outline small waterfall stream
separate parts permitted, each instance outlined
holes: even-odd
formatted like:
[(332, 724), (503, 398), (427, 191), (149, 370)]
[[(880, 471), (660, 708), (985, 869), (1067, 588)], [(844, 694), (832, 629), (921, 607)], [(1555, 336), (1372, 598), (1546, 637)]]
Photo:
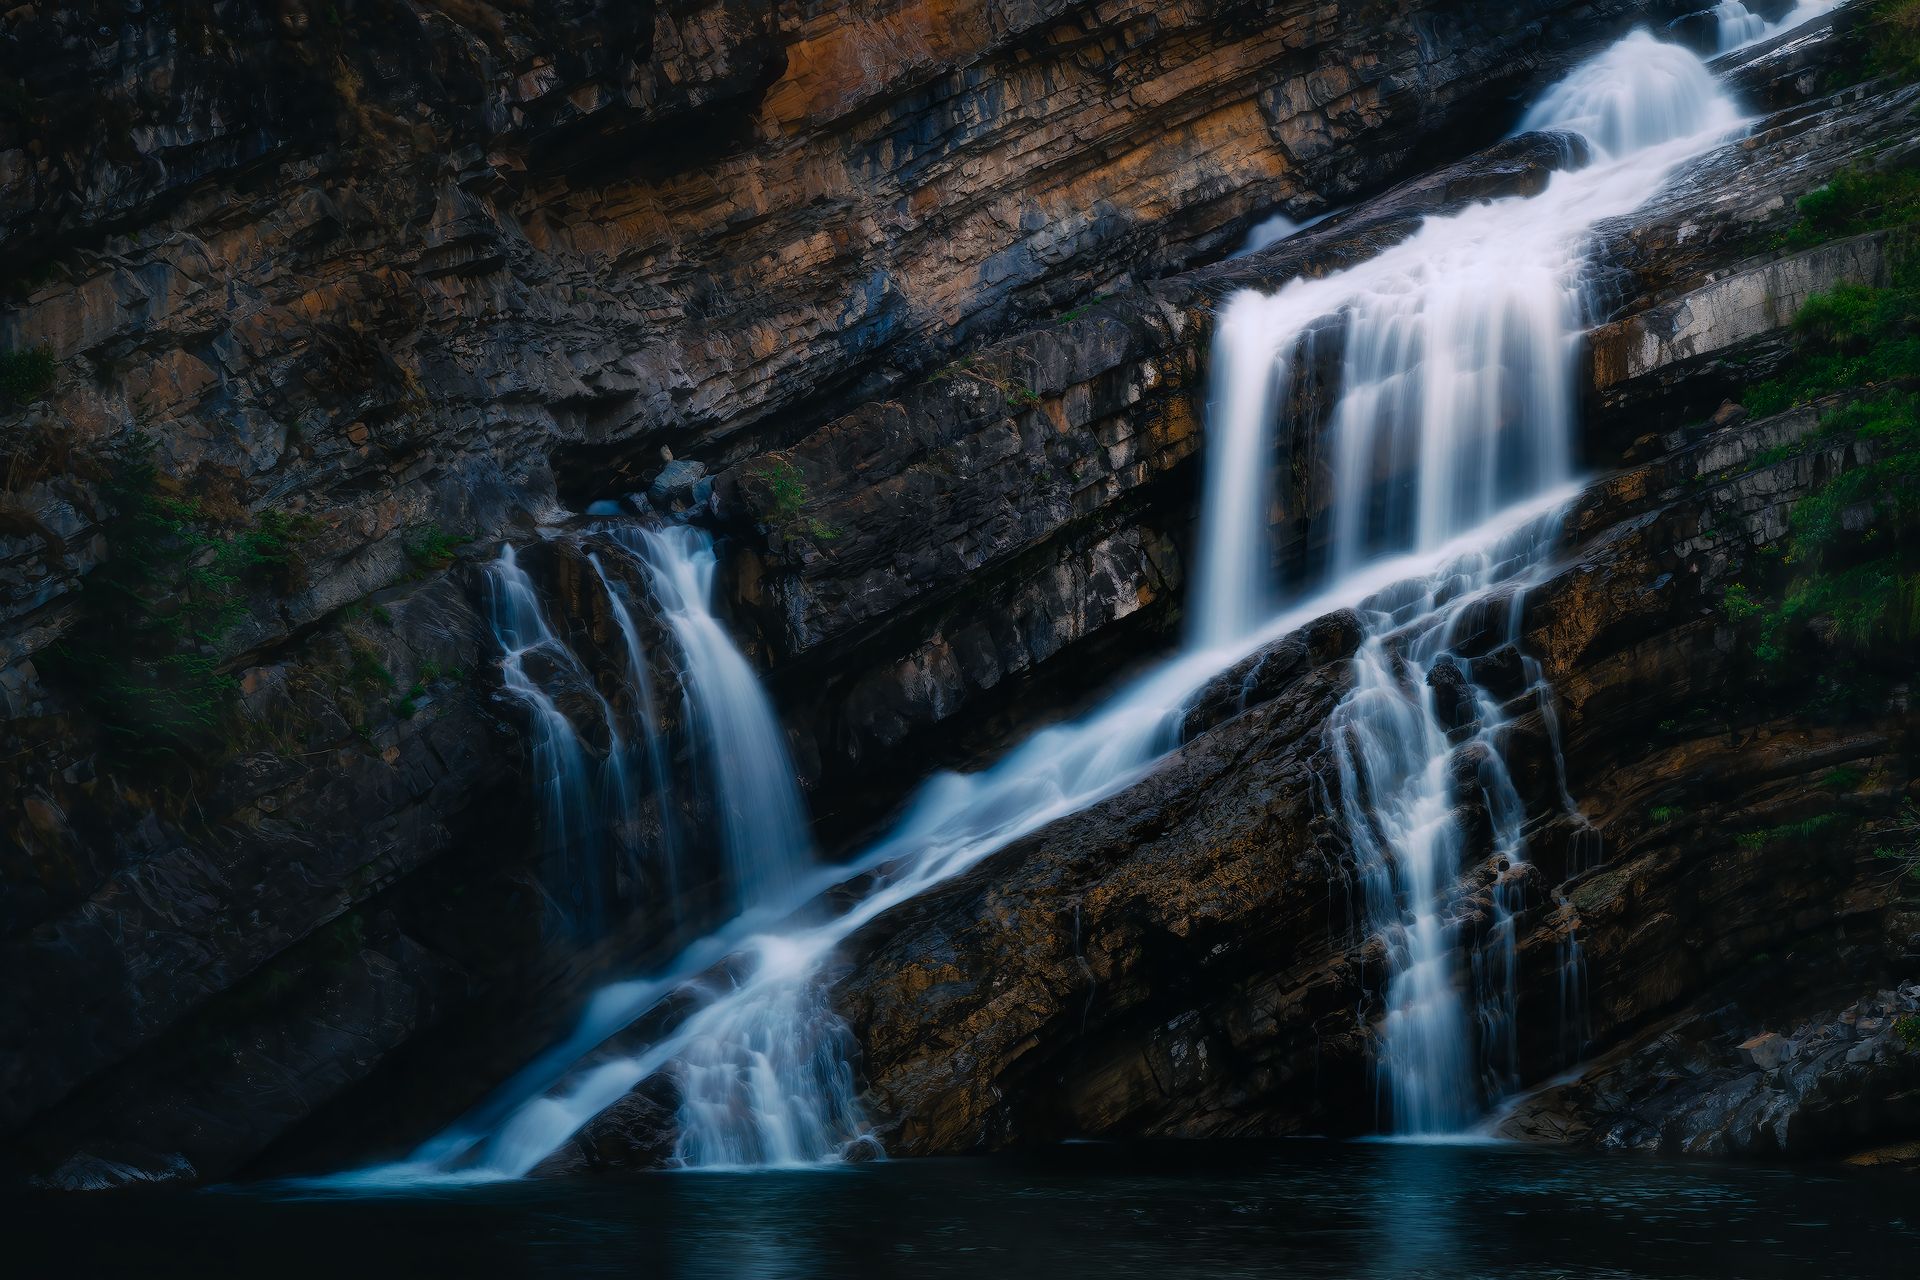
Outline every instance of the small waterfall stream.
[[(1595, 154), (1588, 166), (1557, 174), (1537, 198), (1491, 202), (1426, 224), (1409, 240), (1348, 271), (1231, 302), (1216, 341), (1215, 466), (1210, 497), (1244, 503), (1236, 517), (1210, 510), (1205, 529), (1221, 529), (1214, 577), (1203, 577), (1202, 634), (1218, 634), (1246, 621), (1206, 593), (1267, 575), (1266, 532), (1244, 489), (1263, 499), (1263, 485), (1244, 476), (1269, 454), (1277, 410), (1307, 341), (1323, 341), (1326, 319), (1335, 318), (1344, 345), (1339, 398), (1331, 413), (1330, 574), (1338, 582), (1394, 551), (1431, 551), (1518, 503), (1571, 481), (1574, 427), (1572, 355), (1591, 308), (1581, 282), (1586, 229), (1647, 199), (1677, 163), (1738, 126), (1738, 115), (1695, 54), (1636, 31), (1547, 91), (1520, 127), (1580, 134)], [(1552, 714), (1536, 665), (1514, 655), (1529, 684), (1524, 696), (1498, 700), (1475, 679), (1461, 645), (1485, 629), (1489, 595), (1507, 620), (1503, 644), (1518, 640), (1520, 593), (1553, 541), (1550, 521), (1370, 601), (1352, 688), (1327, 725), (1340, 808), (1365, 901), (1365, 929), (1386, 940), (1390, 971), (1376, 1050), (1384, 1124), (1407, 1134), (1455, 1132), (1514, 1083), (1516, 912), (1522, 907), (1525, 812), (1501, 751), (1514, 708), (1537, 705)], [(1464, 905), (1473, 888), (1463, 810), (1484, 812), (1488, 848), (1471, 850), (1492, 871), (1483, 912)]]
[[(660, 719), (647, 657), (634, 616), (633, 607), (624, 584), (608, 574), (597, 552), (586, 557), (604, 593), (622, 639), (625, 661), (625, 679), (635, 701), (640, 733), (638, 748), (644, 755), (644, 766), (652, 794), (659, 799), (660, 860), (665, 870), (667, 901), (679, 902), (679, 866), (681, 843), (672, 806), (667, 801), (671, 791), (666, 742), (660, 730)], [(609, 758), (610, 765), (629, 775), (633, 767), (632, 748)]]
[(643, 567), (653, 595), (677, 641), (684, 663), (682, 674), (686, 720), (694, 726), (704, 767), (703, 786), (720, 818), (724, 851), (739, 907), (787, 897), (812, 857), (809, 827), (782, 729), (754, 670), (712, 610), (717, 557), (709, 535), (687, 526), (646, 529), (628, 526), (610, 529), (610, 537)]
[[(711, 612), (713, 548), (693, 529), (619, 530), (614, 539), (640, 566), (682, 652), (689, 719), (701, 722), (743, 915), (694, 945), (656, 978), (606, 987), (569, 1038), (404, 1162), (350, 1176), (361, 1183), (514, 1177), (530, 1171), (601, 1111), (657, 1072), (672, 1072), (681, 1090), (679, 1161), (687, 1167), (817, 1163), (872, 1146), (857, 1100), (848, 1031), (832, 1009), (818, 975), (836, 947), (863, 925), (1025, 834), (1125, 787), (1174, 744), (1183, 707), (1196, 689), (1244, 654), (1336, 607), (1359, 607), (1367, 628), (1350, 691), (1326, 726), (1338, 776), (1330, 790), (1352, 845), (1367, 929), (1388, 941), (1389, 973), (1377, 1049), (1385, 1125), (1410, 1134), (1458, 1130), (1511, 1085), (1514, 1060), (1516, 917), (1522, 905), (1526, 814), (1502, 755), (1508, 725), (1537, 706), (1558, 741), (1539, 667), (1516, 654), (1523, 678), (1500, 692), (1475, 675), (1475, 658), (1517, 640), (1523, 590), (1542, 570), (1573, 481), (1572, 357), (1587, 310), (1580, 277), (1590, 228), (1645, 201), (1676, 166), (1736, 129), (1739, 117), (1695, 55), (1636, 31), (1546, 93), (1521, 126), (1582, 134), (1595, 160), (1554, 176), (1540, 195), (1492, 200), (1426, 223), (1405, 241), (1344, 272), (1235, 297), (1221, 313), (1214, 344), (1199, 564), (1186, 649), (1082, 719), (1043, 730), (985, 772), (931, 777), (893, 831), (844, 867), (816, 867), (779, 729), (749, 667)], [(1268, 514), (1275, 432), (1312, 430), (1281, 411), (1307, 335), (1324, 330), (1343, 341), (1340, 394), (1326, 418), (1335, 456), (1324, 516), (1334, 530), (1327, 584), (1276, 611)], [(639, 1051), (592, 1052), (673, 990), (696, 996), (682, 1022)], [(780, 919), (823, 889), (871, 871), (872, 886), (837, 917)], [(1484, 878), (1467, 866), (1461, 804), (1485, 811)], [(525, 695), (557, 758), (566, 752), (559, 724), (542, 721), (537, 691)], [(1578, 984), (1577, 948), (1562, 975)], [(1464, 905), (1485, 888), (1484, 912)]]
[(1789, 31), (1826, 14), (1838, 7), (1841, 0), (1801, 0), (1777, 21), (1770, 23), (1764, 18), (1751, 12), (1741, 0), (1724, 0), (1712, 9), (1717, 25), (1718, 53), (1727, 53)]
[[(490, 624), (501, 649), (502, 686), (529, 709), (534, 792), (539, 798), (539, 825), (549, 868), (546, 887), (566, 928), (578, 933), (594, 933), (603, 928), (612, 871), (603, 855), (610, 839), (619, 843), (631, 829), (633, 798), (624, 764), (623, 739), (613, 711), (574, 652), (551, 630), (531, 579), (519, 565), (515, 549), (508, 544), (486, 574)], [(596, 702), (610, 746), (603, 764), (595, 767), (573, 724), (535, 670), (547, 666), (550, 680), (589, 692)]]
[(1719, 52), (1729, 51), (1762, 38), (1768, 31), (1768, 24), (1765, 19), (1750, 12), (1740, 0), (1724, 0), (1714, 6), (1713, 12), (1717, 25)]

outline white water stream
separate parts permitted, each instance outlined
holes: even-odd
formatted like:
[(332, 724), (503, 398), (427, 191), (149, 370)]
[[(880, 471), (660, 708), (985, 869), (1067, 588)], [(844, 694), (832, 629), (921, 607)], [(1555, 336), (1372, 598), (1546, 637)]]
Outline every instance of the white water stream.
[[(562, 925), (578, 934), (597, 933), (603, 925), (611, 876), (603, 855), (610, 842), (619, 842), (631, 828), (633, 799), (624, 765), (625, 748), (616, 717), (573, 652), (551, 630), (533, 585), (508, 544), (486, 574), (490, 625), (501, 652), (503, 688), (529, 708), (534, 787), (540, 806), (540, 829), (548, 860), (542, 880)], [(566, 673), (576, 687), (594, 697), (611, 747), (604, 763), (596, 770), (571, 721), (529, 665), (529, 658)]]
[(1740, 0), (1722, 0), (1712, 10), (1717, 24), (1718, 50), (1722, 52), (1733, 50), (1764, 37), (1767, 33), (1769, 25), (1763, 18), (1750, 12)]
[(1803, 25), (1838, 8), (1842, 0), (1801, 0), (1776, 22), (1768, 23), (1763, 17), (1753, 14), (1741, 0), (1724, 0), (1714, 6), (1713, 12), (1717, 22), (1718, 52), (1726, 53), (1775, 36)]
[(787, 897), (812, 860), (810, 829), (781, 727), (757, 676), (712, 609), (717, 558), (709, 535), (688, 526), (656, 529), (616, 527), (609, 534), (644, 568), (655, 600), (677, 642), (685, 665), (681, 671), (685, 717), (694, 730), (704, 767), (704, 789), (718, 815), (731, 881), (741, 908)]
[[(1429, 681), (1466, 640), (1510, 641), (1525, 586), (1540, 573), (1572, 484), (1572, 356), (1586, 314), (1580, 280), (1589, 229), (1644, 202), (1674, 168), (1738, 127), (1738, 115), (1694, 55), (1637, 31), (1547, 93), (1522, 127), (1576, 130), (1593, 146), (1594, 163), (1555, 175), (1537, 197), (1496, 199), (1426, 223), (1405, 241), (1343, 273), (1235, 297), (1222, 312), (1214, 345), (1203, 516), (1188, 649), (1083, 719), (1043, 731), (986, 772), (931, 778), (894, 831), (847, 867), (811, 866), (780, 732), (772, 717), (712, 727), (726, 747), (714, 770), (748, 765), (764, 807), (725, 818), (746, 910), (651, 980), (610, 985), (596, 997), (574, 1034), (503, 1086), (488, 1103), (400, 1163), (347, 1176), (358, 1185), (520, 1177), (562, 1146), (582, 1125), (656, 1071), (673, 1070), (683, 1090), (678, 1157), (688, 1167), (807, 1164), (835, 1159), (866, 1140), (842, 1025), (818, 977), (835, 948), (864, 924), (1031, 831), (1129, 785), (1171, 746), (1185, 703), (1204, 682), (1256, 647), (1336, 607), (1359, 606), (1368, 624), (1351, 691), (1327, 726), (1339, 770), (1338, 795), (1365, 901), (1365, 928), (1387, 938), (1391, 963), (1378, 1055), (1385, 1123), (1403, 1132), (1442, 1132), (1463, 1126), (1505, 1085), (1514, 1015), (1512, 902), (1502, 888), (1480, 932), (1474, 981), (1461, 975), (1462, 847), (1449, 762), (1471, 747), (1496, 853), (1512, 868), (1524, 862), (1523, 812), (1498, 750), (1510, 709), (1543, 699), (1537, 664), (1504, 704), (1471, 680), (1446, 717)], [(1314, 430), (1282, 415), (1302, 334), (1331, 326), (1343, 343), (1341, 387), (1330, 416), (1332, 571), (1326, 587), (1276, 613), (1268, 519), (1275, 432)], [(713, 564), (699, 534), (667, 529), (629, 538), (687, 655), (690, 691), (751, 682), (751, 673), (706, 607)], [(698, 993), (684, 1020), (635, 1052), (594, 1051), (673, 990)], [(838, 917), (781, 919), (830, 885), (869, 871), (873, 887)]]

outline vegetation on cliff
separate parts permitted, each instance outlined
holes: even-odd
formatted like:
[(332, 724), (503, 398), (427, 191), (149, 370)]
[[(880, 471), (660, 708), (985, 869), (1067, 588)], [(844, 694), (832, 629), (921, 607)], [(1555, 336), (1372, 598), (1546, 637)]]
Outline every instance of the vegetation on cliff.
[(1904, 168), (1882, 173), (1855, 167), (1840, 171), (1829, 183), (1798, 200), (1799, 217), (1784, 236), (1786, 246), (1796, 249), (1808, 248), (1844, 236), (1907, 225), (1920, 220), (1920, 170)]
[(1870, 8), (1868, 19), (1871, 36), (1871, 68), (1878, 73), (1897, 75), (1907, 79), (1920, 78), (1920, 0), (1880, 0)]
[(56, 371), (56, 363), (50, 350), (42, 348), (0, 353), (0, 408), (31, 402), (52, 386)]
[(314, 530), (313, 518), (270, 510), (249, 518), (240, 512), (224, 532), (202, 499), (165, 492), (150, 440), (139, 435), (101, 467), (101, 492), (114, 513), (104, 524), (108, 558), (84, 579), (82, 620), (49, 651), (51, 672), (70, 683), (102, 726), (109, 755), (119, 765), (160, 766), (186, 759), (204, 762), (222, 755), (236, 682), (221, 669), (222, 643), (247, 613), (247, 589), (260, 583), (283, 594), (302, 585), (298, 544)]
[[(1752, 652), (1770, 679), (1784, 678), (1793, 659), (1814, 644), (1835, 660), (1816, 666), (1821, 703), (1847, 705), (1876, 697), (1887, 679), (1903, 677), (1913, 665), (1912, 645), (1920, 636), (1920, 399), (1910, 385), (1920, 377), (1920, 262), (1904, 230), (1920, 221), (1920, 172), (1907, 167), (1880, 172), (1849, 168), (1798, 201), (1799, 218), (1784, 236), (1788, 246), (1807, 247), (1868, 231), (1897, 230), (1892, 277), (1887, 287), (1843, 285), (1809, 298), (1793, 320), (1793, 355), (1776, 377), (1749, 388), (1745, 407), (1760, 417), (1847, 391), (1859, 396), (1823, 414), (1815, 447), (1848, 446), (1857, 462), (1829, 476), (1791, 510), (1789, 535), (1762, 567), (1755, 585), (1737, 584), (1726, 596), (1727, 616), (1751, 626)], [(1894, 7), (1920, 15), (1920, 4)], [(1784, 462), (1786, 450), (1761, 462)]]

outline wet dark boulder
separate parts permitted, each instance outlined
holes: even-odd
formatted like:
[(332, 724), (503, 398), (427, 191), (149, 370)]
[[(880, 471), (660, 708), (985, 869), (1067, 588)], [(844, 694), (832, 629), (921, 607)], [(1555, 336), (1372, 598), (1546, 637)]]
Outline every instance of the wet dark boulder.
[(1477, 720), (1477, 708), (1472, 688), (1467, 676), (1458, 663), (1449, 658), (1441, 658), (1427, 674), (1426, 683), (1431, 692), (1435, 713), (1441, 725), (1451, 733), (1469, 729)]
[(1506, 645), (1472, 660), (1469, 668), (1471, 682), (1501, 702), (1513, 698), (1527, 688), (1529, 681), (1523, 656), (1514, 645)]
[(1910, 984), (1865, 995), (1843, 1007), (1825, 1006), (1795, 1022), (1772, 1021), (1793, 1010), (1759, 990), (1733, 1004), (1683, 1015), (1597, 1061), (1575, 1081), (1554, 1086), (1529, 1099), (1501, 1124), (1507, 1136), (1672, 1154), (1819, 1157), (1869, 1152), (1920, 1132), (1920, 1050), (1908, 1029), (1919, 1026), (1920, 987)]
[(680, 1104), (679, 1088), (670, 1074), (658, 1074), (599, 1114), (533, 1170), (534, 1176), (557, 1176), (625, 1170), (661, 1169), (671, 1165), (678, 1133), (677, 1114)]

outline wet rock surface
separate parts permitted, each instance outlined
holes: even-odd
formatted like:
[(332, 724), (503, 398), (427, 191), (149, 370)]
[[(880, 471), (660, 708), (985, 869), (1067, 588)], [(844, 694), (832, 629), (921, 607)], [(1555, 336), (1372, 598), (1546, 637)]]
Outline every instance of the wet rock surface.
[[(1916, 960), (1912, 886), (1873, 853), (1914, 795), (1913, 718), (1903, 691), (1838, 721), (1757, 695), (1720, 601), (1788, 529), (1786, 512), (1821, 481), (1871, 458), (1855, 441), (1815, 435), (1828, 403), (1757, 420), (1715, 399), (1727, 385), (1706, 352), (1779, 342), (1792, 307), (1760, 314), (1716, 300), (1803, 279), (1806, 290), (1885, 279), (1876, 238), (1780, 257), (1757, 226), (1696, 242), (1703, 220), (1783, 201), (1764, 175), (1705, 197), (1705, 180), (1685, 179), (1612, 242), (1643, 246), (1678, 224), (1689, 249), (1616, 325), (1654, 337), (1635, 372), (1613, 374), (1607, 330), (1593, 343), (1600, 386), (1639, 384), (1638, 421), (1677, 423), (1626, 448), (1633, 462), (1575, 503), (1558, 571), (1527, 593), (1519, 646), (1468, 651), (1462, 661), (1489, 691), (1511, 688), (1521, 652), (1542, 661), (1579, 819), (1557, 809), (1550, 736), (1541, 709), (1519, 709), (1503, 750), (1534, 819), (1519, 922), (1520, 1077), (1544, 1081), (1599, 1046), (1622, 1045), (1571, 1084), (1533, 1098), (1505, 1122), (1511, 1135), (1706, 1154), (1831, 1156), (1885, 1146), (1915, 1132), (1914, 1052), (1902, 1032)], [(982, 1150), (1080, 1135), (1142, 1136), (1363, 1131), (1376, 1119), (1367, 1059), (1384, 965), (1378, 940), (1354, 936), (1351, 856), (1323, 798), (1331, 786), (1321, 727), (1344, 664), (1316, 667), (1298, 635), (1243, 663), (1196, 698), (1186, 745), (1137, 787), (1004, 851), (967, 877), (885, 917), (860, 939), (837, 995), (865, 1049), (869, 1101), (892, 1151)], [(1740, 1005), (1689, 1013), (1690, 1002), (1739, 991), (1743, 1001), (1846, 971), (1892, 984), (1851, 1006), (1813, 1003), (1774, 1026)], [(1872, 148), (1910, 132), (1909, 91), (1892, 88), (1861, 111), (1847, 94), (1800, 120), (1812, 134)], [(1808, 157), (1799, 130), (1761, 130), (1726, 161), (1753, 175), (1826, 174), (1860, 152)], [(1458, 911), (1473, 938), (1476, 891), (1504, 873), (1479, 846)], [(1596, 415), (1596, 452), (1630, 411), (1620, 401)], [(1460, 666), (1439, 666), (1431, 682), (1438, 700), (1465, 681)]]
[[(51, 384), (1, 408), (0, 693), (8, 708), (0, 878), (0, 1128), (9, 1162), (72, 1188), (311, 1166), (400, 1149), (453, 1116), (565, 1026), (595, 978), (665, 953), (714, 901), (675, 922), (653, 901), (597, 945), (554, 942), (525, 787), (524, 714), (499, 689), (479, 567), (502, 539), (533, 542), (576, 506), (633, 495), (726, 532), (730, 619), (770, 678), (826, 831), (857, 830), (937, 761), (975, 759), (1172, 643), (1191, 515), (1205, 344), (1222, 298), (1355, 261), (1463, 202), (1534, 190), (1579, 155), (1562, 137), (1523, 136), (1449, 164), (1510, 127), (1518, 97), (1630, 22), (1683, 8), (1635, 3), (1370, 6), (1288, 3), (785, 6), (567, 3), (28, 7), (0, 51), (36, 108), (0, 114), (0, 224), (10, 257), (0, 348), (52, 355)], [(1865, 456), (1843, 442), (1761, 466), (1760, 455), (1813, 432), (1810, 414), (1700, 424), (1779, 339), (1777, 315), (1728, 335), (1715, 299), (1792, 272), (1806, 288), (1883, 269), (1883, 245), (1831, 272), (1769, 249), (1801, 191), (1913, 129), (1911, 90), (1822, 91), (1823, 46), (1799, 40), (1737, 72), (1774, 116), (1600, 243), (1618, 290), (1594, 392), (1597, 485), (1571, 519), (1568, 567), (1528, 602), (1526, 639), (1564, 701), (1569, 779), (1607, 851), (1591, 869), (1592, 831), (1543, 822), (1521, 964), (1545, 985), (1572, 930), (1592, 957), (1591, 1038), (1635, 1035), (1759, 949), (1815, 945), (1829, 928), (1881, 956), (1892, 896), (1868, 882), (1863, 841), (1911, 778), (1904, 707), (1839, 730), (1778, 719), (1650, 731), (1673, 699), (1730, 704), (1737, 677), (1714, 603), (1812, 482)], [(1136, 788), (1032, 838), (859, 935), (837, 994), (865, 1045), (869, 1098), (895, 1152), (970, 1150), (1075, 1133), (1232, 1134), (1366, 1128), (1368, 995), (1384, 972), (1379, 943), (1353, 938), (1340, 842), (1323, 817), (1320, 726), (1358, 632), (1338, 615), (1253, 657), (1195, 701), (1180, 750)], [(219, 537), (300, 518), (299, 573), (255, 573), (230, 628), (202, 654), (239, 685), (234, 739), (166, 784), (108, 765), (104, 731), (55, 657), (87, 616), (86, 576), (121, 551), (101, 466), (137, 434), (151, 439), (165, 496), (191, 498)], [(1839, 760), (1881, 770), (1850, 804), (1865, 825), (1817, 859), (1739, 849), (1714, 832), (1817, 804), (1812, 772)], [(671, 1097), (637, 1093), (563, 1152), (566, 1171), (661, 1161)], [(600, 671), (616, 641), (579, 557), (560, 549), (535, 565)], [(1315, 554), (1310, 440), (1283, 457), (1278, 565), (1296, 573)], [(1312, 212), (1381, 194), (1263, 253), (1219, 263), (1258, 217)], [(1647, 825), (1679, 778), (1711, 799), (1712, 823)], [(1539, 714), (1515, 722), (1529, 795), (1551, 789)], [(1558, 1069), (1564, 1049), (1545, 1017), (1524, 1023), (1529, 1074)], [(1508, 655), (1468, 654), (1475, 681), (1512, 683)]]
[[(498, 695), (478, 567), (504, 537), (525, 544), (566, 505), (635, 494), (728, 528), (734, 623), (770, 670), (828, 825), (866, 823), (932, 762), (930, 726), (952, 729), (946, 759), (973, 757), (1158, 645), (1174, 620), (1191, 478), (1146, 482), (1194, 449), (1184, 389), (1132, 409), (1142, 375), (1114, 362), (1144, 340), (1191, 385), (1196, 340), (1157, 303), (1116, 316), (1063, 312), (1220, 256), (1276, 207), (1305, 214), (1387, 186), (1501, 134), (1518, 95), (1645, 11), (1637, 2), (1375, 7), (1294, 3), (799, 6), (706, 2), (128, 4), (102, 0), (10, 12), (0, 69), (22, 92), (0, 117), (0, 352), (46, 354), (51, 378), (0, 406), (6, 490), (0, 537), (0, 695), (6, 706), (1, 913), (10, 981), (0, 1016), (7, 1146), (33, 1168), (57, 1166), (79, 1135), (141, 1135), (217, 1178), (276, 1141), (289, 1154), (342, 1142), (394, 1092), (377, 1143), (431, 1129), (562, 1022), (595, 968), (672, 944), (673, 927), (651, 910), (601, 950), (552, 946), (526, 796), (522, 710)], [(219, 634), (192, 654), (239, 684), (238, 728), (164, 779), (109, 764), (87, 684), (56, 671), (96, 608), (83, 584), (127, 550), (113, 474), (145, 439), (162, 499), (191, 505), (193, 536), (225, 541), (293, 528), (295, 553), (245, 577)], [(951, 378), (901, 412), (895, 394), (972, 346), (1049, 317), (1037, 367)], [(410, 1085), (435, 1058), (468, 1064), (441, 1090)], [(786, 462), (806, 487), (783, 504), (765, 477)], [(913, 515), (913, 532), (881, 520), (880, 497)], [(585, 598), (564, 574), (541, 580), (571, 605)], [(232, 1122), (174, 1124), (164, 1113), (233, 1116)]]
[(1901, 1022), (1920, 1011), (1920, 986), (1907, 985), (1866, 995), (1842, 1009), (1824, 1011), (1801, 1022), (1773, 1021), (1735, 1004), (1672, 1019), (1655, 1035), (1624, 1045), (1583, 1072), (1578, 1081), (1532, 1094), (1500, 1122), (1497, 1133), (1522, 1140), (1581, 1143), (1608, 1149), (1653, 1151), (1666, 1154), (1817, 1157), (1877, 1150), (1920, 1127), (1920, 1049), (1901, 1033)]
[[(1247, 708), (1202, 733), (1135, 788), (990, 859), (962, 881), (888, 915), (852, 944), (854, 970), (836, 992), (864, 1047), (870, 1102), (891, 1151), (986, 1150), (1080, 1135), (1175, 1136), (1367, 1131), (1376, 1122), (1367, 1055), (1383, 963), (1378, 940), (1355, 935), (1351, 853), (1323, 798), (1333, 785), (1321, 726), (1344, 681), (1344, 662), (1313, 666), (1292, 637), (1225, 678), (1227, 705)], [(1905, 706), (1840, 728), (1740, 713), (1742, 678), (1716, 634), (1714, 601), (1746, 563), (1745, 556), (1700, 557), (1687, 532), (1707, 510), (1756, 539), (1805, 488), (1736, 472), (1716, 488), (1604, 523), (1620, 491), (1593, 493), (1581, 509), (1589, 530), (1560, 571), (1529, 593), (1522, 649), (1542, 655), (1559, 698), (1568, 785), (1586, 813), (1582, 823), (1556, 813), (1554, 764), (1537, 708), (1518, 717), (1504, 752), (1536, 821), (1519, 928), (1521, 1077), (1537, 1081), (1564, 1071), (1581, 1051), (1659, 1028), (1657, 1045), (1676, 1035), (1669, 1012), (1703, 990), (1749, 987), (1755, 955), (1821, 970), (1913, 972), (1911, 895), (1874, 857), (1875, 840), (1915, 786)], [(1599, 1141), (1617, 1117), (1619, 1144), (1718, 1154), (1838, 1154), (1920, 1126), (1908, 1103), (1915, 1055), (1890, 1028), (1904, 1006), (1877, 996), (1844, 1021), (1800, 1026), (1769, 1083), (1699, 1067), (1675, 1090), (1657, 1053), (1626, 1058), (1524, 1110), (1510, 1132)], [(1872, 781), (1841, 800), (1850, 829), (1821, 844), (1742, 838), (1835, 803), (1821, 782), (1841, 765)], [(1467, 885), (1489, 885), (1501, 870), (1484, 844), (1469, 854)], [(1685, 730), (1666, 723), (1677, 703), (1716, 709)], [(1877, 1038), (1863, 1051), (1834, 1028), (1864, 1020)], [(1247, 678), (1263, 664), (1301, 674), (1264, 686)], [(1779, 424), (1747, 427), (1754, 454)], [(1569, 975), (1566, 951), (1577, 937), (1585, 967)], [(1820, 1138), (1763, 1136), (1792, 1124)]]

